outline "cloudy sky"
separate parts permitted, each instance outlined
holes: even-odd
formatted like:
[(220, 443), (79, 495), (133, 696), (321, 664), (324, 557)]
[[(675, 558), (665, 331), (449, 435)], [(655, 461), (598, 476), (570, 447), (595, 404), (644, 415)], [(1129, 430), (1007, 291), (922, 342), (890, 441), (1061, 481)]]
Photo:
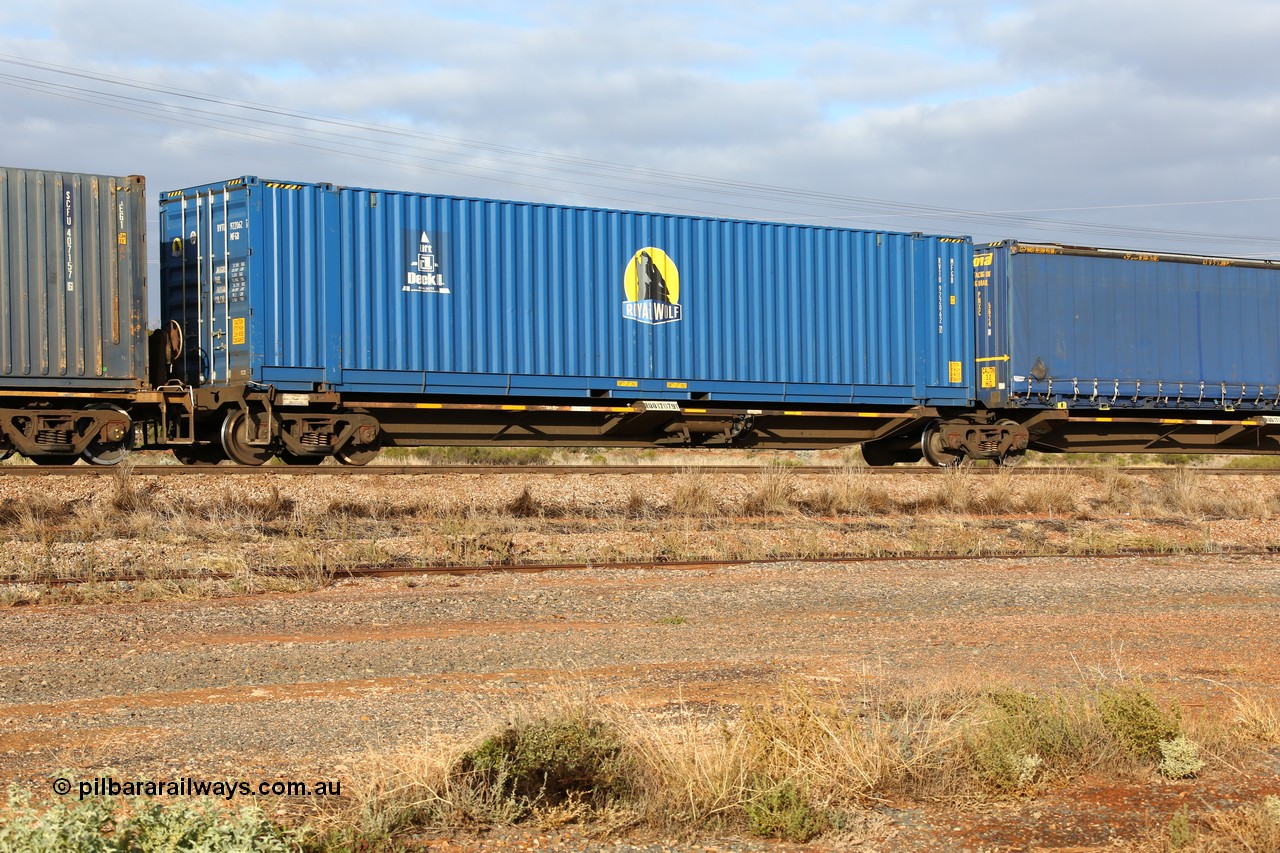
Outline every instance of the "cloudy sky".
[(200, 0), (47, 0), (39, 4), (6, 3), (0, 13), (0, 163), (11, 166), (147, 176), (149, 194), (249, 174), (275, 179), (790, 221), (1213, 254), (1280, 257), (1280, 3), (1273, 0), (813, 0), (638, 3), (468, 0)]

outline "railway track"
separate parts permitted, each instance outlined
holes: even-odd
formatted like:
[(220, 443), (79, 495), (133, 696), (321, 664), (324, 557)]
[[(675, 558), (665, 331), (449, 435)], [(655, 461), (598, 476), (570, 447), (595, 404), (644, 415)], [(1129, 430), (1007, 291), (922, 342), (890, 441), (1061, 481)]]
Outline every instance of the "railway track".
[[(290, 566), (263, 567), (249, 572), (203, 572), (160, 574), (121, 573), (86, 576), (32, 576), (0, 575), (0, 585), (29, 584), (60, 587), (92, 583), (136, 583), (150, 581), (229, 580), (249, 577), (261, 579), (302, 577), (319, 575), (334, 580), (442, 575), (461, 576), (489, 574), (536, 574), (554, 572), (608, 571), (697, 571), (765, 564), (854, 564), (904, 560), (928, 562), (951, 562), (965, 560), (1005, 561), (1085, 556), (1092, 559), (1157, 558), (1200, 553), (1194, 550), (1142, 549), (1121, 549), (1116, 551), (1071, 555), (1039, 554), (1022, 552), (971, 554), (880, 554), (876, 555), (782, 556), (720, 560), (591, 562), (581, 563), (456, 564), (420, 565), (390, 563), (343, 566), (324, 571)], [(1213, 550), (1215, 556), (1248, 557), (1266, 557), (1280, 554), (1279, 546), (1268, 548), (1222, 548)]]
[[(399, 465), (372, 465), (363, 467), (334, 465), (308, 467), (279, 465), (254, 466), (214, 465), (139, 464), (126, 469), (91, 465), (43, 466), (20, 465), (0, 465), (0, 477), (104, 476), (123, 471), (140, 476), (205, 475), (334, 476), (428, 476), (464, 474), (485, 475), (515, 474), (552, 476), (577, 475), (668, 475), (692, 472), (711, 474), (755, 474), (781, 470), (800, 475), (826, 475), (846, 472), (849, 468), (832, 465), (802, 465), (777, 468), (759, 465)], [(1007, 471), (1020, 476), (1039, 476), (1109, 470), (1100, 466), (1031, 466), (1015, 468), (969, 466), (961, 469), (968, 473), (987, 476)], [(1192, 467), (1197, 474), (1231, 476), (1280, 476), (1280, 468), (1218, 468)], [(866, 473), (878, 475), (943, 475), (955, 469), (918, 466), (858, 469)], [(1131, 474), (1178, 470), (1177, 466), (1127, 466), (1109, 469)]]

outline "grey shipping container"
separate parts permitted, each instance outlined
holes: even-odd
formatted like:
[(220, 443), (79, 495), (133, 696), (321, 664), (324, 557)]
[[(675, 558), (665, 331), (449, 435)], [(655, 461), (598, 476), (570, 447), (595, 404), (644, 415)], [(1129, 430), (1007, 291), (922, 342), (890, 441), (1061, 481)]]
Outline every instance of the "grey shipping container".
[(0, 387), (15, 389), (127, 389), (141, 386), (146, 378), (145, 181), (141, 176), (118, 177), (0, 167)]

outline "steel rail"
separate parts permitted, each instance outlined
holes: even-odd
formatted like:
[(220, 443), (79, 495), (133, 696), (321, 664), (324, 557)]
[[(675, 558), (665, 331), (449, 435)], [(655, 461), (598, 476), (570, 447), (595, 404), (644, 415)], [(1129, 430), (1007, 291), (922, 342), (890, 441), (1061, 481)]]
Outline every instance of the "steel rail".
[(399, 563), (361, 564), (318, 571), (312, 567), (274, 566), (239, 572), (191, 572), (167, 574), (107, 574), (85, 577), (0, 575), (0, 586), (15, 585), (67, 586), (92, 583), (130, 583), (193, 580), (234, 580), (240, 578), (298, 578), (317, 575), (334, 580), (439, 575), (461, 576), (491, 574), (537, 574), (554, 572), (609, 571), (631, 571), (635, 572), (712, 570), (752, 565), (774, 565), (792, 563), (810, 565), (916, 561), (928, 562), (1037, 560), (1050, 559), (1082, 559), (1167, 558), (1180, 556), (1269, 557), (1280, 555), (1280, 546), (1259, 548), (1219, 548), (1212, 551), (1153, 549), (1122, 549), (1106, 552), (1079, 554), (1040, 554), (1020, 552), (1001, 552), (979, 554), (902, 554), (809, 556), (803, 555), (717, 560), (589, 562), (577, 563), (462, 564), (416, 565)]
[[(848, 472), (851, 468), (834, 465), (797, 465), (793, 466), (696, 464), (688, 465), (429, 465), (309, 466), (269, 465), (262, 466), (218, 465), (139, 464), (129, 467), (92, 466), (88, 465), (46, 466), (12, 464), (0, 466), (0, 477), (81, 476), (103, 476), (123, 472), (140, 476), (198, 475), (332, 476), (495, 475), (613, 475), (701, 473), (723, 475), (746, 475), (770, 472), (786, 472), (804, 475), (827, 475)], [(991, 476), (1006, 472), (1021, 476), (1039, 476), (1113, 471), (1130, 474), (1146, 474), (1182, 470), (1183, 466), (1164, 465), (1111, 467), (1110, 466), (1026, 466), (1014, 468), (967, 466), (957, 469), (920, 466), (869, 467), (852, 469), (862, 473), (878, 475), (944, 475), (958, 471), (983, 476)], [(1211, 476), (1280, 476), (1280, 468), (1207, 468), (1194, 467), (1184, 469)]]

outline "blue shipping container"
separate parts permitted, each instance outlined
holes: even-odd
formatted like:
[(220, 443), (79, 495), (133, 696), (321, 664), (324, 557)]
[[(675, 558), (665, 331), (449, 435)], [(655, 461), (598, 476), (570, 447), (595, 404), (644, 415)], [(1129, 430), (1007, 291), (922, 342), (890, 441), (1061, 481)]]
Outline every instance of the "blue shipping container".
[(1280, 392), (1280, 263), (1006, 242), (980, 247), (974, 254), (975, 307), (978, 315), (976, 376), (978, 400), (988, 405), (1093, 407), (1278, 408)]
[(969, 239), (627, 212), (271, 181), (249, 177), (162, 194), (162, 319), (181, 322), (189, 345), (183, 378), (199, 386), (254, 381), (292, 392), (326, 387), (346, 393), (849, 403), (963, 405), (971, 400), (969, 367), (973, 362), (972, 248)]

